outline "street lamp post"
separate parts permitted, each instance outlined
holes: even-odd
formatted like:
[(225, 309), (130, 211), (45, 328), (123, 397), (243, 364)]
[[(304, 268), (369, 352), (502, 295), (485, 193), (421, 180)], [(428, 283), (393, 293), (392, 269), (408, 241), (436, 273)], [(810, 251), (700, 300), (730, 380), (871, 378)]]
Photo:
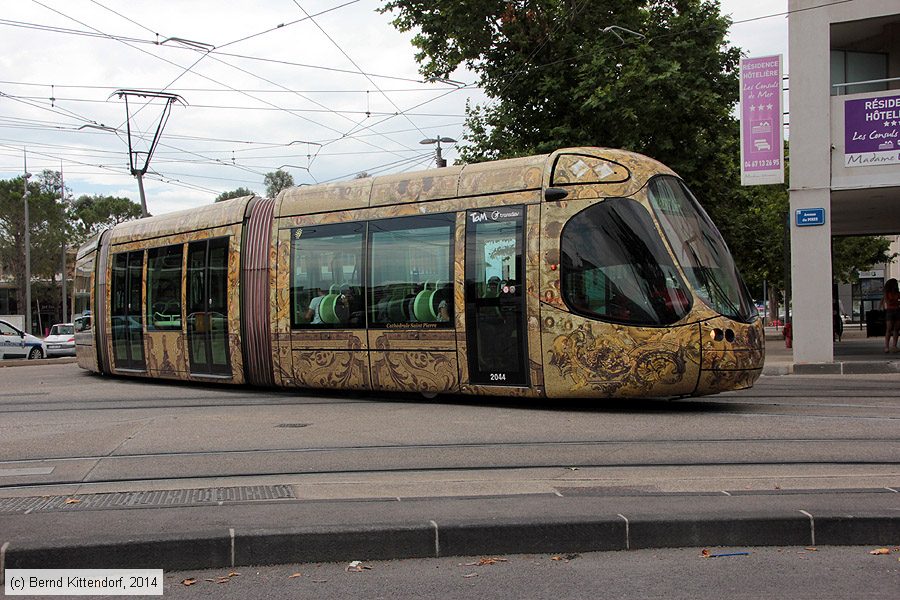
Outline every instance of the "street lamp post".
[(23, 193), (24, 207), (24, 235), (25, 257), (25, 327), (27, 333), (31, 334), (31, 273), (30, 250), (30, 230), (29, 207), (28, 198), (30, 194), (28, 187), (28, 181), (32, 176), (27, 170), (27, 153), (23, 153), (25, 170), (24, 175), (24, 189)]
[(428, 138), (420, 141), (420, 144), (427, 145), (436, 144), (435, 157), (436, 166), (439, 167), (447, 167), (447, 161), (442, 157), (441, 150), (441, 143), (456, 143), (456, 140), (451, 138), (438, 136), (437, 138)]

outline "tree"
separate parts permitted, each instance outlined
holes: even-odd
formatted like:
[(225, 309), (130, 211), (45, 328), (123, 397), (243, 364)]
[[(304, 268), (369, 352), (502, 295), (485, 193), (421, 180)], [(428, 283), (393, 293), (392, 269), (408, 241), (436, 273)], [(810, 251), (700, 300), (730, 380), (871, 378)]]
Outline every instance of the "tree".
[[(30, 249), (32, 276), (50, 279), (59, 271), (60, 249), (66, 237), (64, 206), (58, 201), (59, 195), (58, 190), (51, 193), (42, 189), (44, 181), (29, 181), (28, 186)], [(19, 177), (11, 180), (0, 180), (0, 261), (12, 274), (17, 288), (17, 304), (23, 312), (25, 308), (25, 238), (24, 215), (24, 179)]]
[(215, 198), (215, 202), (219, 202), (231, 199), (236, 198), (247, 196), (256, 194), (253, 191), (243, 187), (240, 187), (236, 189), (231, 191), (227, 191), (220, 194)]
[(835, 282), (842, 283), (853, 283), (858, 282), (858, 272), (870, 270), (875, 264), (892, 262), (898, 256), (889, 252), (890, 240), (879, 236), (862, 236), (858, 237), (844, 237), (832, 238), (832, 271)]
[(271, 198), (275, 198), (279, 192), (286, 188), (294, 186), (294, 182), (293, 178), (288, 172), (278, 169), (277, 171), (266, 173), (264, 180), (267, 197)]
[[(724, 45), (730, 20), (720, 15), (717, 2), (706, 0), (537, 0), (526, 2), (503, 0), (389, 0), (381, 11), (396, 11), (395, 26), (402, 31), (418, 30), (413, 40), (424, 77), (446, 77), (462, 64), (475, 71), (490, 101), (487, 105), (467, 107), (467, 131), (461, 157), (469, 162), (546, 152), (564, 146), (591, 145), (618, 147), (648, 154), (677, 170), (705, 203), (726, 201), (737, 177), (736, 163), (724, 153), (736, 149), (737, 126), (731, 110), (738, 98), (738, 49)], [(647, 36), (642, 38), (617, 28), (605, 34), (600, 30), (614, 25)]]
[(120, 197), (96, 195), (82, 195), (71, 204), (69, 215), (75, 240), (81, 242), (105, 228), (113, 226), (119, 223), (141, 217), (141, 206), (128, 198)]

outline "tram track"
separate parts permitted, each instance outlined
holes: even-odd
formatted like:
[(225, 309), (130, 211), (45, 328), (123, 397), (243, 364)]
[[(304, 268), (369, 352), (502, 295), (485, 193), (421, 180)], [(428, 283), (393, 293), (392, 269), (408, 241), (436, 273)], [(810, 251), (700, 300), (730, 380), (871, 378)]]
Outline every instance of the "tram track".
[(491, 442), (436, 444), (349, 445), (329, 447), (305, 447), (270, 449), (234, 449), (179, 452), (173, 451), (144, 453), (21, 458), (0, 463), (0, 472), (41, 468), (49, 472), (4, 482), (0, 477), (0, 490), (21, 489), (23, 485), (71, 485), (222, 478), (301, 475), (333, 475), (390, 473), (401, 477), (405, 474), (442, 471), (504, 471), (522, 469), (576, 470), (581, 469), (672, 467), (713, 468), (727, 474), (731, 468), (757, 467), (878, 466), (893, 472), (900, 470), (900, 440), (886, 437), (847, 438), (721, 439), (672, 439), (605, 441), (600, 440)]

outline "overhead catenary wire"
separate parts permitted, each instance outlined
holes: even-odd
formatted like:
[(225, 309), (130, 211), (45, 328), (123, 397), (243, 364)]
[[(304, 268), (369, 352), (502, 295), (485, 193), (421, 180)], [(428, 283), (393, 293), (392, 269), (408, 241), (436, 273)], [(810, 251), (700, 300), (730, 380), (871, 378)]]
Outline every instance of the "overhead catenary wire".
[[(73, 20), (78, 23), (84, 26), (89, 27), (89, 26), (76, 19), (57, 10), (47, 6), (37, 0), (34, 0), (35, 2), (44, 7), (55, 12), (60, 15)], [(219, 83), (220, 85), (224, 85), (227, 87), (231, 87), (226, 84), (221, 84), (221, 82), (219, 82), (211, 78), (198, 74), (194, 73), (197, 75), (205, 78), (215, 83)], [(175, 63), (170, 62), (165, 59), (152, 54), (153, 53), (147, 53), (154, 57), (174, 65)], [(342, 134), (339, 138), (335, 138), (335, 141), (343, 139), (350, 137), (346, 134)], [(95, 28), (91, 28), (94, 29), (99, 33), (103, 33), (98, 30)], [(307, 120), (313, 123), (317, 124), (319, 124), (315, 122), (308, 119)], [(284, 110), (280, 107), (275, 107), (280, 110)], [(239, 90), (233, 90), (240, 93), (242, 92)], [(105, 35), (104, 33), (105, 37), (110, 37), (112, 36)], [(363, 140), (364, 143), (370, 143)], [(297, 116), (301, 116), (303, 119), (302, 115), (294, 115)], [(141, 51), (146, 53), (146, 51), (141, 50)], [(335, 130), (336, 134), (339, 131)], [(365, 129), (371, 129), (371, 127), (367, 128)], [(127, 44), (125, 45), (129, 45), (131, 44)], [(289, 112), (291, 111), (287, 111), (285, 112)], [(235, 88), (230, 88), (233, 89)], [(374, 146), (377, 147), (379, 146)]]
[[(736, 21), (732, 24), (737, 24), (747, 22), (754, 21), (775, 16), (784, 15), (793, 11), (788, 11), (786, 12), (778, 13), (774, 15), (763, 15), (749, 19), (743, 19), (739, 21)], [(165, 139), (194, 139), (189, 136), (178, 138), (167, 135)], [(93, 132), (85, 131), (80, 135), (93, 135), (95, 136), (100, 134), (100, 132)], [(329, 139), (323, 140), (320, 137), (320, 141), (324, 141), (327, 142), (333, 140), (337, 141), (346, 138), (340, 138), (337, 137)], [(354, 139), (365, 135), (369, 135), (368, 131), (359, 135), (355, 134), (351, 137)], [(829, 3), (826, 5), (841, 4), (850, 0), (840, 0), (842, 1)], [(536, 68), (549, 68), (550, 65), (535, 65)], [(239, 143), (244, 144), (246, 140), (240, 140), (236, 141), (232, 141), (229, 143)], [(816, 7), (811, 7), (801, 10), (811, 10), (827, 4), (823, 4)], [(198, 140), (209, 139), (213, 138), (203, 138), (203, 136), (195, 136)], [(351, 70), (345, 70), (350, 74), (359, 75)], [(252, 148), (242, 148), (239, 151), (251, 150), (252, 154)], [(433, 127), (426, 128), (431, 131), (435, 131)], [(616, 47), (625, 46), (629, 44), (621, 44)], [(99, 39), (105, 36), (93, 36)], [(182, 51), (190, 51), (192, 50), (182, 49)], [(65, 118), (61, 114), (56, 116)], [(282, 93), (294, 93), (285, 91)], [(175, 152), (179, 151), (173, 148), (174, 153)], [(325, 152), (320, 155), (326, 156)], [(273, 28), (272, 31), (273, 31), (279, 28)], [(274, 111), (278, 109), (270, 109)], [(383, 116), (387, 117), (390, 115), (385, 115)], [(228, 152), (223, 150), (220, 152)], [(219, 164), (217, 161), (215, 164)]]

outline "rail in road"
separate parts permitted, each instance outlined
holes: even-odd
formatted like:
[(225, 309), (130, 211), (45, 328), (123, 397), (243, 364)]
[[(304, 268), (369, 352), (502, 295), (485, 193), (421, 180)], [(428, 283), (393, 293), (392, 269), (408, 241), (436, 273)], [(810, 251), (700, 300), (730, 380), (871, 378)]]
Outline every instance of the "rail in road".
[[(521, 472), (539, 470), (544, 481), (559, 478), (595, 487), (604, 470), (694, 469), (698, 488), (706, 489), (712, 473), (729, 476), (752, 471), (756, 481), (767, 468), (778, 475), (829, 466), (837, 476), (825, 483), (832, 485), (858, 472), (868, 482), (879, 469), (895, 485), (900, 448), (900, 411), (890, 377), (763, 378), (752, 390), (700, 399), (587, 402), (505, 402), (494, 399), (450, 397), (429, 401), (406, 395), (338, 394), (187, 385), (93, 376), (70, 364), (10, 370), (14, 377), (0, 394), (0, 412), (8, 425), (0, 443), (0, 495), (19, 495), (48, 486), (81, 486), (85, 489), (108, 490), (218, 478), (288, 477), (299, 480), (325, 476), (427, 481), (435, 473), (478, 480), (479, 472), (513, 482)], [(620, 476), (610, 478), (610, 485), (620, 484)]]
[(812, 543), (874, 543), (881, 535), (900, 536), (900, 420), (895, 376), (764, 376), (754, 389), (707, 398), (586, 403), (443, 397), (429, 401), (413, 396), (285, 391), (187, 385), (93, 376), (70, 364), (5, 369), (0, 406), (0, 527), (15, 564), (58, 564), (90, 566), (134, 565), (156, 556), (166, 568), (296, 560), (339, 560), (362, 549), (386, 558), (455, 553), (610, 549), (683, 545)]

